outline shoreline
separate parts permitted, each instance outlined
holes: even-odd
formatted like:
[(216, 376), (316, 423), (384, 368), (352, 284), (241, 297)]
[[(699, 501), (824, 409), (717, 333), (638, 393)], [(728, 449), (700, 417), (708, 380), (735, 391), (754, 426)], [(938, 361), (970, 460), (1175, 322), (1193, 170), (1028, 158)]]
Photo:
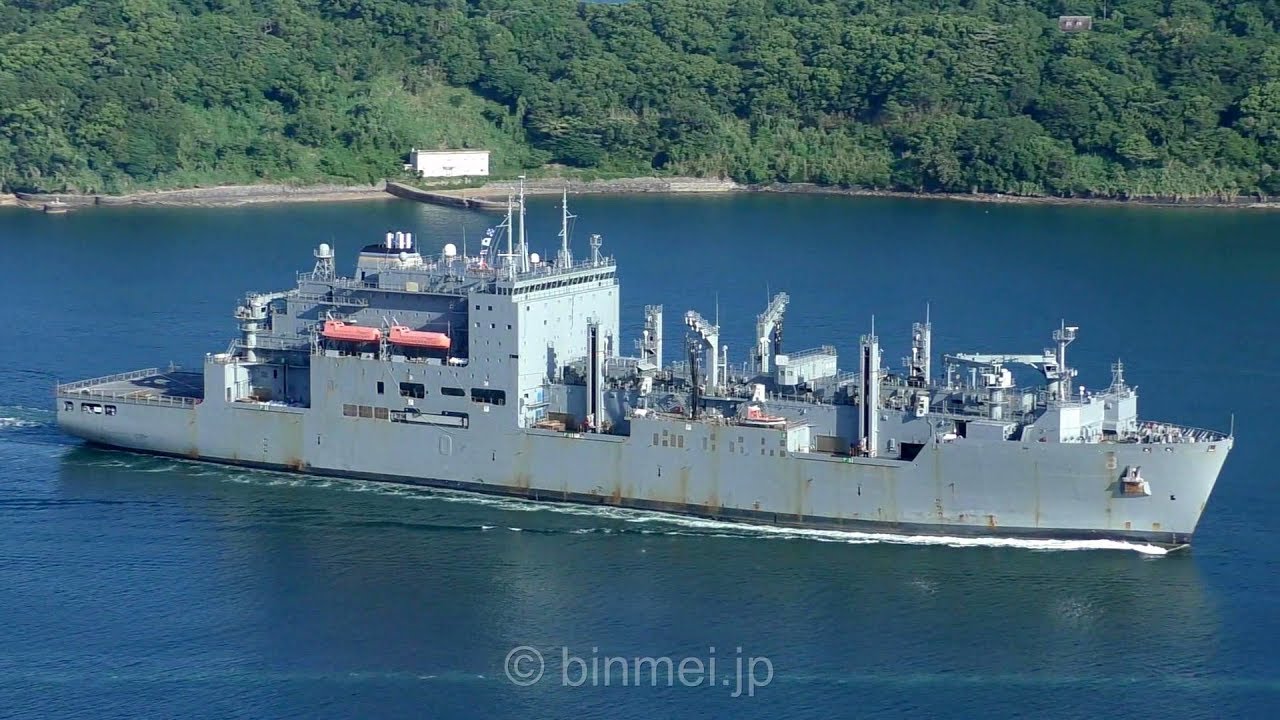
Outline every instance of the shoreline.
[(0, 206), (15, 206), (41, 210), (52, 203), (71, 211), (95, 207), (153, 206), (162, 207), (235, 207), (253, 204), (311, 202), (342, 202), (362, 200), (382, 200), (392, 198), (385, 192), (385, 182), (369, 186), (319, 185), (309, 186), (295, 186), (276, 184), (248, 185), (225, 185), (174, 190), (149, 191), (120, 195), (85, 195), (66, 193), (16, 193), (0, 197)]
[[(762, 193), (831, 195), (1032, 205), (1086, 205), (1120, 207), (1203, 208), (1236, 210), (1253, 209), (1280, 209), (1280, 198), (1256, 199), (1093, 198), (1089, 197), (1022, 196), (993, 193), (933, 193), (824, 186), (811, 183), (742, 184), (732, 180), (689, 177), (638, 177), (617, 179), (582, 180), (571, 178), (539, 178), (525, 181), (526, 195), (552, 195), (561, 193), (566, 186), (571, 194), (707, 194)], [(0, 196), (0, 207), (13, 206), (41, 210), (51, 203), (70, 211), (93, 207), (157, 206), (162, 207), (235, 207), (254, 204), (313, 202), (342, 202), (396, 199), (391, 187), (399, 184), (385, 181), (369, 186), (320, 185), (298, 186), (275, 184), (251, 185), (230, 185), (134, 193), (126, 195), (98, 195), (14, 193)], [(518, 181), (492, 181), (475, 188), (426, 188), (422, 194), (467, 200), (491, 201), (516, 192)], [(483, 205), (475, 209), (494, 209)]]
[(1007, 204), (1074, 206), (1088, 205), (1114, 207), (1191, 208), (1240, 210), (1249, 209), (1280, 209), (1280, 197), (1270, 197), (1265, 200), (1251, 199), (1184, 199), (1153, 197), (1127, 198), (1071, 197), (1047, 196), (1024, 196), (995, 193), (935, 193), (836, 187), (805, 183), (787, 184), (783, 182), (749, 187), (751, 191), (776, 193), (829, 194), (864, 197), (874, 197)]
[[(1190, 208), (1249, 209), (1280, 209), (1280, 197), (1260, 201), (1255, 198), (1230, 200), (1154, 198), (1106, 198), (1008, 195), (996, 193), (937, 193), (826, 186), (810, 183), (782, 183), (746, 184), (712, 178), (676, 177), (665, 178), (652, 177), (609, 180), (542, 179), (526, 180), (526, 195), (559, 194), (567, 183), (570, 194), (698, 194), (759, 193), (832, 195), (1009, 204), (1078, 205)], [(494, 181), (476, 188), (437, 190), (436, 194), (465, 198), (487, 199), (504, 197), (517, 188), (516, 181)]]

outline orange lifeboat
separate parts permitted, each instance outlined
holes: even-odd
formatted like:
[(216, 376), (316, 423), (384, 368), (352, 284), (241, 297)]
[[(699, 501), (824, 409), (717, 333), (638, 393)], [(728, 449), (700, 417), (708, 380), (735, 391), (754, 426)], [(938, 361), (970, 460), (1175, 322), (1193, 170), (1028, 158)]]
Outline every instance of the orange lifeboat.
[(438, 350), (448, 350), (451, 346), (451, 338), (444, 333), (413, 330), (407, 327), (397, 325), (390, 328), (388, 336), (388, 341), (393, 344), (402, 346)]
[(342, 321), (334, 320), (326, 320), (321, 334), (327, 339), (355, 342), (377, 342), (380, 338), (380, 332), (377, 328), (349, 325)]
[(787, 422), (785, 417), (769, 415), (763, 412), (759, 406), (752, 405), (747, 407), (747, 413), (745, 417), (740, 419), (741, 424), (750, 426), (772, 428), (786, 428)]

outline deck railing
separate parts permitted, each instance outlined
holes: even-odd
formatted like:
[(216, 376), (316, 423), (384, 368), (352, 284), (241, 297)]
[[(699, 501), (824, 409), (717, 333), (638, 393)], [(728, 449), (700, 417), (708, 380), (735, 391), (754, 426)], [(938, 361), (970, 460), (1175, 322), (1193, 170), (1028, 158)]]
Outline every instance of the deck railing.
[(87, 379), (70, 383), (57, 385), (56, 389), (57, 393), (69, 392), (96, 385), (115, 382), (131, 381), (159, 375), (164, 373), (158, 368), (153, 367), (134, 371)]
[(140, 395), (133, 393), (125, 393), (81, 390), (78, 397), (108, 400), (122, 403), (149, 404), (182, 407), (194, 407), (201, 399), (179, 396), (157, 395)]
[(1182, 443), (1205, 442), (1221, 442), (1228, 438), (1230, 434), (1220, 431), (1181, 425), (1165, 422), (1146, 421), (1139, 423), (1135, 441), (1142, 443)]
[(95, 387), (112, 383), (126, 382), (160, 376), (170, 372), (155, 367), (56, 385), (55, 394), (60, 397), (72, 396), (77, 399), (110, 400), (120, 402), (178, 406), (193, 406), (199, 402), (200, 398), (159, 394), (152, 392), (145, 388), (104, 390)]

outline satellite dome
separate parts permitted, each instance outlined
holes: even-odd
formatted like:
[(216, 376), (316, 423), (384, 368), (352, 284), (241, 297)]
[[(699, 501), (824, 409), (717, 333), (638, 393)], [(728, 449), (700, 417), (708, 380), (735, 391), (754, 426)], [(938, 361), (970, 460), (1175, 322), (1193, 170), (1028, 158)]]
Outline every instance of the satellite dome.
[(455, 245), (451, 243), (444, 245), (443, 252), (444, 256), (451, 258), (457, 256), (457, 249)]
[(538, 264), (541, 259), (538, 253), (531, 253), (530, 258), (530, 262), (534, 264)]

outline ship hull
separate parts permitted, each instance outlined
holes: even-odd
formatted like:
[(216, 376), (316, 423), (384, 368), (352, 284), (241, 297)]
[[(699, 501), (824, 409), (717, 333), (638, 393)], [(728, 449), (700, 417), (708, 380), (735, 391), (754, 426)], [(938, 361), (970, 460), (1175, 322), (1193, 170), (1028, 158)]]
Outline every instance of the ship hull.
[(904, 523), (802, 515), (733, 508), (710, 509), (703, 505), (621, 497), (616, 498), (587, 493), (564, 492), (425, 477), (410, 477), (361, 472), (309, 468), (304, 471), (292, 466), (248, 461), (197, 457), (153, 450), (141, 450), (98, 442), (88, 441), (87, 446), (107, 451), (121, 451), (226, 466), (310, 476), (366, 481), (388, 485), (449, 490), (479, 496), (515, 498), (540, 503), (623, 508), (717, 521), (772, 527), (930, 537), (997, 538), (1052, 540), (1107, 540), (1143, 543), (1166, 548), (1180, 548), (1191, 544), (1191, 533), (1089, 529), (1007, 527), (995, 529), (982, 526)]
[[(312, 409), (211, 402), (175, 405), (117, 402), (110, 416), (65, 408), (58, 415), (63, 429), (97, 445), (234, 465), (523, 498), (535, 501), (621, 507), (775, 526), (934, 536), (1128, 540), (1171, 546), (1189, 543), (1232, 442), (1178, 444), (934, 443), (910, 462), (784, 451), (784, 434), (772, 429), (690, 423), (676, 418), (635, 420), (626, 436), (484, 426), (484, 413), (476, 413), (467, 429), (412, 425)], [(1118, 479), (1123, 468), (1140, 465), (1152, 488), (1148, 496), (1123, 496)]]

